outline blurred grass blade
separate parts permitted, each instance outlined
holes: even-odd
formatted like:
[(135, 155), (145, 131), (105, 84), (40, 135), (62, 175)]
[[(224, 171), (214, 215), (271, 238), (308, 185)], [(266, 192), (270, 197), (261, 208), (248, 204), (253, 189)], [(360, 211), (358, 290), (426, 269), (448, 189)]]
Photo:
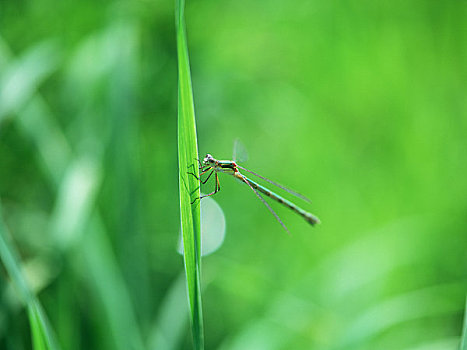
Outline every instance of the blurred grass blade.
[(184, 276), (180, 273), (180, 275), (172, 284), (165, 295), (160, 307), (157, 318), (151, 330), (148, 343), (151, 350), (163, 349), (166, 350), (173, 350), (180, 349), (182, 340), (185, 338), (186, 331), (188, 324), (188, 306), (184, 303), (180, 303), (180, 300), (186, 299), (186, 288)]
[(28, 285), (23, 275), (21, 270), (19, 257), (14, 247), (8, 238), (7, 228), (4, 224), (0, 206), (0, 259), (3, 263), (7, 272), (11, 279), (23, 302), (27, 305), (33, 342), (34, 349), (50, 349), (54, 350), (58, 348), (55, 341), (52, 331), (48, 324), (46, 316)]
[(34, 309), (31, 304), (28, 308), (28, 313), (31, 329), (33, 349), (37, 350), (48, 349), (44, 341), (45, 337), (43, 330), (41, 326), (40, 319), (36, 309)]
[(179, 179), (181, 224), (184, 249), (184, 258), (188, 290), (193, 340), (195, 349), (204, 349), (204, 341), (200, 288), (200, 210), (199, 201), (191, 205), (192, 199), (199, 197), (199, 184), (194, 176), (188, 175), (188, 171), (192, 172), (198, 176), (199, 174), (196, 158), (198, 159), (196, 132), (194, 107), (185, 24), (184, 17), (184, 10), (185, 4), (184, 0), (178, 0), (176, 10), (177, 43), (178, 63), (178, 149), (179, 165)]
[(112, 349), (133, 350), (141, 350), (145, 348), (138, 322), (129, 291), (118, 265), (113, 249), (104, 225), (100, 217), (95, 214), (91, 219), (82, 240), (83, 242), (79, 249), (82, 253), (83, 261), (87, 269), (94, 291), (98, 294), (101, 301), (102, 312), (99, 309), (99, 313), (103, 313), (108, 323), (111, 334), (110, 338), (114, 343)]
[[(106, 335), (113, 334), (111, 338), (114, 343), (114, 349), (143, 349), (144, 347), (136, 316), (131, 302), (131, 298), (116, 259), (112, 252), (112, 248), (106, 231), (97, 213), (90, 213), (88, 209), (92, 204), (96, 184), (90, 186), (86, 185), (90, 191), (87, 196), (92, 195), (79, 206), (84, 212), (74, 213), (79, 220), (73, 219), (74, 225), (68, 221), (66, 229), (75, 237), (79, 237), (79, 226), (84, 226), (88, 220), (85, 216), (93, 214), (85, 239), (74, 239), (57, 244), (57, 248), (63, 249), (63, 253), (73, 245), (68, 243), (79, 243), (77, 250), (86, 253), (81, 255), (77, 255), (73, 262), (79, 271), (84, 264), (91, 277), (89, 280), (91, 289), (99, 296), (99, 300), (105, 301), (102, 305), (104, 309), (96, 312), (103, 317), (105, 326), (96, 330)], [(74, 158), (69, 143), (44, 99), (36, 92), (19, 111), (17, 118), (20, 127), (26, 136), (30, 138), (37, 147), (40, 162), (50, 183), (59, 190), (67, 190), (63, 182), (73, 169), (78, 169), (83, 156)], [(10, 62), (11, 58), (6, 44), (0, 38), (0, 62)], [(98, 176), (99, 160), (94, 159), (91, 166), (94, 170), (84, 172), (93, 177)], [(52, 224), (52, 230), (66, 227), (60, 227), (55, 220)], [(92, 154), (97, 152), (95, 146)], [(105, 53), (114, 51), (107, 49)], [(92, 182), (99, 181), (96, 177)], [(94, 40), (92, 35), (88, 40)]]
[(99, 157), (86, 154), (81, 156), (77, 156), (70, 164), (66, 171), (62, 182), (58, 187), (56, 203), (50, 222), (50, 231), (54, 242), (61, 251), (65, 251), (81, 242), (82, 236), (85, 232), (84, 228), (88, 221), (94, 207), (97, 192), (100, 186), (101, 175), (100, 162)]
[(23, 302), (28, 303), (32, 297), (32, 294), (28, 287), (26, 282), (22, 274), (18, 256), (15, 250), (12, 245), (9, 241), (6, 227), (3, 221), (2, 213), (0, 207), (0, 258), (8, 274), (11, 279), (14, 286)]
[(462, 333), (460, 346), (460, 350), (467, 350), (467, 298), (466, 301), (466, 305), (464, 313), (464, 319)]
[(28, 306), (28, 312), (30, 323), (32, 336), (33, 348), (34, 350), (43, 349), (57, 349), (54, 338), (52, 338), (52, 333), (46, 316), (41, 306), (37, 300), (32, 299)]
[[(0, 121), (7, 115), (11, 113), (18, 112), (24, 105), (34, 94), (42, 82), (58, 68), (60, 59), (59, 51), (54, 41), (47, 40), (34, 46), (30, 49), (20, 58), (10, 63), (4, 71), (0, 72)], [(6, 47), (2, 45), (4, 51)]]

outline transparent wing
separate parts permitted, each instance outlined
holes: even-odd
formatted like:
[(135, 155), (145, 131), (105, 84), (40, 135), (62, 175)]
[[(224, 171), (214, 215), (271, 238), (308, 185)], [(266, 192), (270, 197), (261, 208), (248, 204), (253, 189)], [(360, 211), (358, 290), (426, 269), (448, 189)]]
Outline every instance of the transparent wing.
[(306, 197), (305, 196), (294, 191), (269, 179), (262, 176), (252, 171), (240, 166), (237, 163), (237, 167), (258, 177), (268, 182), (273, 185), (278, 187), (293, 195), (306, 201), (310, 203), (311, 203), (311, 200)]
[(236, 162), (246, 162), (248, 159), (248, 154), (245, 147), (244, 146), (241, 141), (237, 138), (236, 140), (235, 138), (233, 149), (233, 160)]

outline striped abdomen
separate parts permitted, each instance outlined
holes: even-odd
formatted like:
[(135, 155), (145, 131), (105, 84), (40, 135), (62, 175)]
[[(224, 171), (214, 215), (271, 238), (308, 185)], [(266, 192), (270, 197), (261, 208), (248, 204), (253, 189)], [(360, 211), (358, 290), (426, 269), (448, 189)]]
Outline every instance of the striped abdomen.
[(237, 178), (243, 181), (248, 181), (252, 187), (270, 198), (271, 198), (289, 208), (301, 216), (309, 223), (313, 225), (320, 223), (320, 221), (317, 217), (310, 213), (297, 206), (291, 202), (264, 187), (252, 180), (237, 172), (233, 175)]

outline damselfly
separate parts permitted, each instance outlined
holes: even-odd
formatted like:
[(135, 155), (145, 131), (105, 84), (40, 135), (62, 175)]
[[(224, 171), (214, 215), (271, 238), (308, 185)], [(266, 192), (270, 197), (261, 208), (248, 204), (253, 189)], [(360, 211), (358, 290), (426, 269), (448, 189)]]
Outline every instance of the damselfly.
[(239, 165), (234, 160), (218, 160), (208, 153), (202, 162), (199, 161), (200, 173), (200, 177), (204, 174), (209, 173), (206, 179), (204, 180), (199, 179), (201, 183), (205, 184), (214, 173), (215, 180), (215, 187), (214, 191), (195, 199), (193, 203), (198, 199), (214, 195), (220, 190), (220, 185), (218, 177), (218, 173), (222, 173), (231, 175), (249, 186), (287, 232), (290, 232), (276, 213), (259, 193), (260, 192), (270, 198), (289, 208), (304, 218), (309, 224), (314, 225), (320, 223), (320, 220), (314, 215), (306, 211), (293, 203), (254, 181), (242, 174), (239, 169), (250, 173), (286, 191), (291, 194), (304, 200), (310, 203), (310, 200), (304, 196), (294, 191), (289, 189)]

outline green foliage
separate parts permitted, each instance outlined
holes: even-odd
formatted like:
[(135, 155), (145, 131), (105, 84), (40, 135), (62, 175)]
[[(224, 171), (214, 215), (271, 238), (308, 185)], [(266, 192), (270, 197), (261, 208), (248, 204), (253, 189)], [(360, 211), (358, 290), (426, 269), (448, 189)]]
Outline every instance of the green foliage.
[[(200, 197), (199, 184), (196, 178), (199, 178), (198, 164), (195, 160), (199, 158), (197, 148), (196, 129), (193, 96), (184, 14), (185, 4), (183, 0), (179, 0), (176, 13), (177, 25), (178, 79), (178, 142), (179, 176), (180, 205), (181, 225), (183, 240), (185, 268), (188, 290), (193, 338), (195, 349), (204, 349), (203, 325), (200, 290), (201, 241), (200, 226), (200, 207), (198, 198)], [(196, 176), (188, 174), (190, 172)]]

